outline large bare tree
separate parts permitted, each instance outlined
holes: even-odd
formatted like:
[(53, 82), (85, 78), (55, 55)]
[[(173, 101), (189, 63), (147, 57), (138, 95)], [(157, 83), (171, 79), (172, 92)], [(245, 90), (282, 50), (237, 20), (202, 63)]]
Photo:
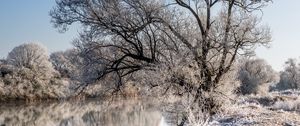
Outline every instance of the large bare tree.
[(97, 75), (99, 79), (110, 73), (115, 73), (120, 80), (117, 86), (121, 86), (122, 79), (135, 72), (141, 70), (152, 70), (154, 66), (163, 63), (171, 64), (170, 69), (174, 60), (184, 59), (188, 62), (196, 64), (201, 81), (195, 90), (197, 99), (200, 95), (202, 91), (213, 91), (218, 85), (223, 75), (229, 71), (237, 56), (241, 54), (246, 55), (251, 54), (257, 45), (267, 45), (271, 40), (270, 31), (268, 27), (260, 24), (261, 9), (266, 6), (270, 0), (57, 0), (57, 6), (53, 8), (50, 13), (54, 25), (63, 31), (67, 30), (68, 26), (75, 23), (82, 25), (83, 30), (76, 44), (83, 52), (86, 62), (103, 64), (103, 69)]

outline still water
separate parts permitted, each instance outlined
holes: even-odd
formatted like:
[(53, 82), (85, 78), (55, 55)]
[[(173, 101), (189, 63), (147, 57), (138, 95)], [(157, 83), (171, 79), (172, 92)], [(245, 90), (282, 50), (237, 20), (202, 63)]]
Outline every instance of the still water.
[(161, 108), (161, 106), (157, 104), (144, 102), (137, 100), (133, 100), (105, 101), (95, 100), (90, 100), (78, 102), (49, 102), (28, 104), (22, 103), (18, 103), (0, 104), (0, 126), (168, 126), (172, 125), (165, 120), (167, 120), (164, 115), (168, 115)]

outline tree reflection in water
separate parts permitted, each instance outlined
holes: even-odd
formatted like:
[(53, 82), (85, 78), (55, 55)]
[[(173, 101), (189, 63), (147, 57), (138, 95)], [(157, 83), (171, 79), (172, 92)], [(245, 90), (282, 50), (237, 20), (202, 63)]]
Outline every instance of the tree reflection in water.
[(147, 104), (139, 101), (105, 102), (99, 102), (99, 100), (91, 100), (93, 101), (75, 102), (47, 103), (33, 104), (27, 105), (29, 104), (17, 105), (16, 104), (10, 105), (11, 104), (0, 105), (0, 125), (11, 126), (24, 126), (22, 125), (31, 126), (167, 126), (161, 113), (156, 105), (152, 104)]

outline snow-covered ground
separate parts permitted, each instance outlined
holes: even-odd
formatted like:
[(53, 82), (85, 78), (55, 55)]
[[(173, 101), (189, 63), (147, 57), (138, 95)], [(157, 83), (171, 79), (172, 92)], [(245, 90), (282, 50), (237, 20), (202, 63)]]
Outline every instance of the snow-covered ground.
[(300, 125), (300, 92), (296, 91), (288, 90), (290, 91), (277, 92), (273, 92), (266, 96), (251, 95), (247, 96), (242, 96), (238, 97), (236, 103), (230, 106), (226, 106), (223, 112), (213, 117), (208, 125), (215, 126), (238, 126), (242, 125), (273, 126), (296, 126)]

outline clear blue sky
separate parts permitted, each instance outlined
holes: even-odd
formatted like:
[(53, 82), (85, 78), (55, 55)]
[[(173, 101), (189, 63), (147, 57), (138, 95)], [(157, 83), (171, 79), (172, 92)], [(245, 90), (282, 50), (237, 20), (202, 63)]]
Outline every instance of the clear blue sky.
[[(45, 45), (50, 52), (67, 49), (72, 47), (71, 42), (77, 35), (77, 31), (75, 27), (63, 34), (58, 33), (57, 29), (53, 28), (50, 22), (49, 10), (55, 5), (55, 0), (0, 0), (0, 58), (6, 57), (7, 54), (12, 48), (25, 42), (39, 42)], [(264, 9), (264, 13), (263, 22), (267, 24), (271, 27), (273, 35), (273, 41), (270, 49), (262, 48), (258, 48), (256, 52), (258, 57), (266, 59), (276, 70), (281, 70), (285, 61), (289, 58), (298, 58), (300, 55), (300, 43), (299, 39), (300, 35), (300, 14), (298, 14), (300, 11), (300, 0), (290, 0), (287, 2), (284, 0), (274, 0), (274, 3)]]
[(7, 53), (13, 49), (16, 46), (26, 42), (37, 42), (41, 43), (47, 47), (50, 52), (64, 50), (72, 47), (71, 41), (76, 37), (78, 33), (75, 28), (70, 29), (70, 30), (63, 34), (59, 33), (57, 29), (53, 28), (53, 26), (50, 22), (49, 12), (55, 4), (55, 0), (0, 0), (0, 58), (6, 57)]

